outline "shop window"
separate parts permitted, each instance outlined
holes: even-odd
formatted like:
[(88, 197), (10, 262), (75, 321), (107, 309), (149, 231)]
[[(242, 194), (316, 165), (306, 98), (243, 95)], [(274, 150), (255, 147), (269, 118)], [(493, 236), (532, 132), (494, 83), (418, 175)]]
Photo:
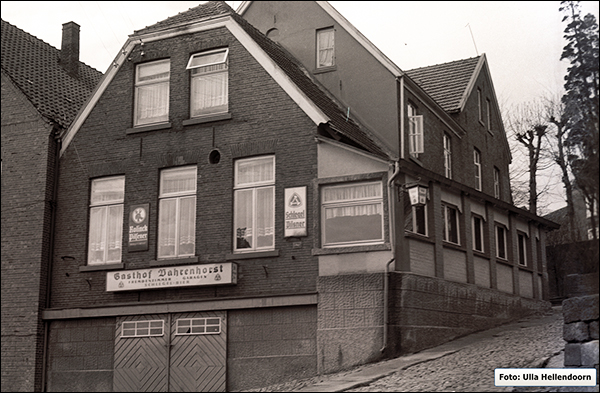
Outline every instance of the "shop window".
[(197, 185), (197, 166), (187, 166), (163, 170), (160, 175), (159, 210), (158, 239), (158, 259), (195, 256), (196, 195)]
[(443, 239), (444, 241), (456, 244), (460, 244), (459, 229), (459, 213), (457, 208), (449, 205), (442, 204), (442, 213), (444, 226), (443, 231)]
[(150, 320), (148, 321), (136, 321), (122, 322), (121, 331), (121, 338), (141, 337), (160, 336), (164, 335), (164, 320)]
[(135, 94), (135, 104), (134, 125), (137, 126), (163, 122), (167, 122), (169, 113), (169, 90), (170, 68), (170, 59), (141, 64), (136, 67)]
[(414, 157), (418, 157), (418, 153), (419, 154), (424, 152), (423, 141), (423, 115), (417, 115), (416, 108), (409, 104), (407, 107), (409, 126), (409, 154)]
[(228, 55), (229, 49), (225, 48), (193, 54), (188, 61), (187, 69), (191, 69), (190, 110), (190, 116), (195, 117), (227, 112), (228, 110)]
[(316, 55), (317, 59), (317, 68), (331, 67), (335, 65), (335, 58), (334, 35), (334, 28), (326, 28), (328, 29), (317, 30), (317, 51)]
[(92, 180), (91, 187), (88, 250), (88, 265), (98, 265), (116, 263), (121, 263), (122, 247), (122, 241), (124, 202), (124, 196), (125, 176), (116, 176)]
[(483, 237), (484, 231), (483, 220), (480, 216), (474, 215), (472, 217), (472, 229), (473, 245), (473, 249), (480, 252), (484, 252), (484, 235)]
[(323, 246), (341, 246), (383, 243), (383, 207), (382, 186), (381, 182), (369, 182), (322, 187), (322, 240)]
[(234, 251), (238, 252), (272, 250), (274, 249), (274, 222), (275, 206), (274, 202), (275, 190), (275, 156), (264, 156), (254, 158), (242, 159), (235, 161), (234, 192)]
[(176, 335), (194, 335), (217, 334), (221, 333), (221, 318), (183, 318), (176, 320)]
[(507, 231), (505, 227), (500, 225), (496, 225), (496, 255), (498, 258), (507, 259), (507, 241), (506, 237)]

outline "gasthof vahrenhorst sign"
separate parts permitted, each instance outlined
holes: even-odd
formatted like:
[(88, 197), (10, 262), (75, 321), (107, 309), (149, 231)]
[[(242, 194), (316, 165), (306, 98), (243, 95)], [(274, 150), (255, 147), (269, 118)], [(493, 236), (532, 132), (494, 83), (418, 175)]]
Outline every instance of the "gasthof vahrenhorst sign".
[(227, 262), (223, 263), (163, 267), (131, 270), (107, 273), (106, 288), (107, 291), (119, 291), (136, 290), (155, 289), (173, 287), (199, 286), (233, 284), (237, 284), (237, 264), (233, 262)]

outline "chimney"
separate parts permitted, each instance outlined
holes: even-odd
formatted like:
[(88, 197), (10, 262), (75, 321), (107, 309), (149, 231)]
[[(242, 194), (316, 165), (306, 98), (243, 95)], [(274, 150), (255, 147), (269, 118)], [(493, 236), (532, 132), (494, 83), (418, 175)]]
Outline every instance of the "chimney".
[(60, 57), (60, 63), (71, 76), (77, 77), (79, 68), (79, 50), (80, 30), (80, 26), (74, 22), (70, 22), (63, 24), (62, 41)]

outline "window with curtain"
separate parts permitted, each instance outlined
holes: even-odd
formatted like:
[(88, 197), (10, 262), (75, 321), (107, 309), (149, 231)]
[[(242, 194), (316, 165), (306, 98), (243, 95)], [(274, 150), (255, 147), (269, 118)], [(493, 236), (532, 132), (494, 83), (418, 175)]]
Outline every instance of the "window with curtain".
[(474, 159), (475, 179), (475, 183), (476, 187), (475, 188), (480, 191), (482, 190), (482, 177), (481, 160), (481, 156), (480, 152), (476, 149), (474, 149)]
[(195, 256), (196, 195), (197, 185), (197, 166), (187, 166), (162, 170), (160, 176), (159, 207), (158, 238), (158, 259)]
[(274, 239), (274, 222), (275, 206), (274, 202), (275, 192), (275, 156), (264, 156), (237, 160), (235, 164), (234, 185), (234, 251), (239, 252), (273, 250), (275, 246)]
[(443, 231), (443, 240), (452, 243), (456, 244), (460, 244), (459, 233), (459, 222), (458, 224), (459, 214), (458, 209), (452, 206), (448, 205), (442, 204), (442, 214), (444, 226)]
[(135, 104), (134, 125), (138, 126), (143, 125), (168, 121), (169, 109), (169, 90), (170, 68), (170, 59), (141, 64), (136, 67), (135, 94)]
[(445, 173), (445, 177), (452, 179), (452, 156), (451, 143), (451, 139), (448, 134), (444, 133), (443, 140), (444, 167)]
[(323, 246), (339, 246), (383, 243), (384, 237), (383, 224), (384, 226), (383, 211), (382, 182), (369, 182), (365, 183), (348, 184), (322, 187), (322, 201), (322, 240)]
[(186, 68), (191, 70), (190, 113), (191, 118), (192, 117), (228, 112), (228, 48), (221, 48), (223, 49), (212, 50), (191, 55)]
[(409, 124), (409, 153), (413, 156), (417, 157), (419, 153), (424, 153), (423, 140), (423, 115), (418, 115), (415, 107), (409, 104), (407, 108)]
[(334, 28), (326, 28), (328, 29), (318, 30), (317, 33), (317, 68), (328, 67), (335, 65), (334, 37)]
[(483, 229), (483, 220), (480, 216), (472, 215), (472, 231), (473, 245), (473, 249), (480, 252), (484, 252)]
[(121, 262), (122, 247), (124, 200), (124, 192), (125, 178), (123, 175), (92, 180), (91, 188), (90, 205), (89, 237), (88, 242), (88, 265), (100, 265)]

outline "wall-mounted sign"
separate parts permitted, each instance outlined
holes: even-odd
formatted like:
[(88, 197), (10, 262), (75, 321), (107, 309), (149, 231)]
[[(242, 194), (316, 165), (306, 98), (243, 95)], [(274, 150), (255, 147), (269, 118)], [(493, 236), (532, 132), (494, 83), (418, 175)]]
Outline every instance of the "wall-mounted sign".
[(306, 187), (286, 188), (285, 191), (285, 215), (284, 219), (285, 237), (292, 237), (307, 236), (307, 232), (306, 219), (307, 215), (306, 198)]
[(149, 204), (138, 204), (130, 207), (129, 222), (129, 230), (128, 251), (144, 251), (148, 250), (148, 226)]
[(237, 284), (237, 264), (233, 262), (225, 262), (227, 263), (206, 264), (164, 267), (130, 270), (115, 272), (108, 272), (106, 278), (106, 291), (120, 291), (154, 289), (174, 287), (199, 286), (233, 284)]

